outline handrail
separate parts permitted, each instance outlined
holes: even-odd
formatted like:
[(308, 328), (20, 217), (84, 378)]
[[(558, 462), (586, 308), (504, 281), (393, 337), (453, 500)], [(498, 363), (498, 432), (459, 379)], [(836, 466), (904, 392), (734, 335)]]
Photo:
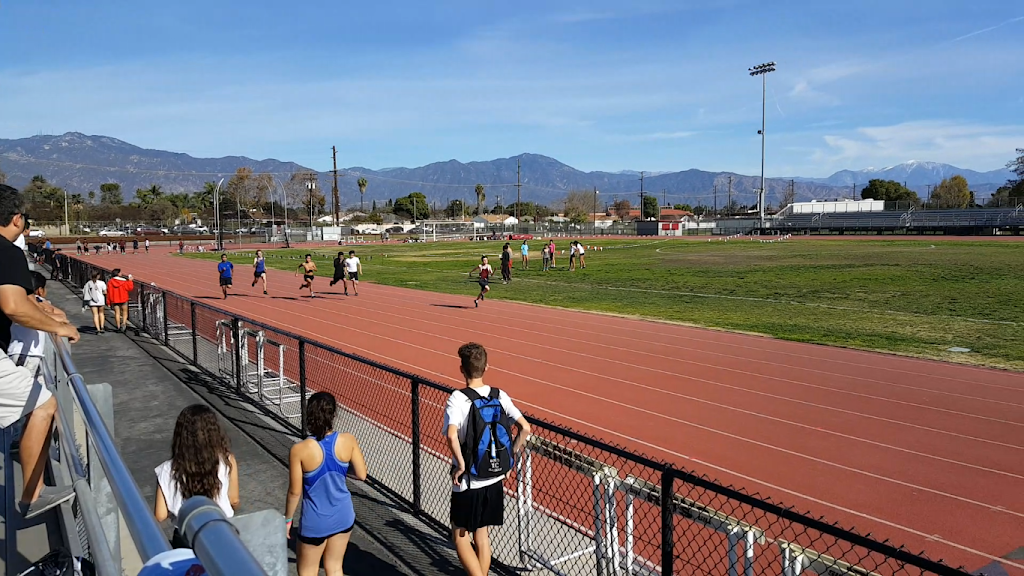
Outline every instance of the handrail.
[(84, 422), (116, 501), (143, 561), (146, 562), (157, 555), (172, 549), (152, 514), (135, 481), (118, 452), (111, 434), (99, 411), (88, 392), (85, 381), (76, 369), (67, 344), (59, 337), (51, 336), (55, 350), (68, 378), (68, 383), (77, 400)]
[(185, 538), (208, 573), (214, 576), (224, 576), (238, 574), (257, 576), (267, 573), (238, 537), (237, 528), (229, 522), (221, 508), (207, 497), (193, 496), (182, 503), (176, 523), (177, 529)]

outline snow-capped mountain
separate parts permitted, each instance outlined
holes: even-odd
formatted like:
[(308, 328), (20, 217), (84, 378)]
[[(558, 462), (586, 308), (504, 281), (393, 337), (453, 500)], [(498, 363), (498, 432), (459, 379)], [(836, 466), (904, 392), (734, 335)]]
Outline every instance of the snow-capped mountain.
[(826, 178), (801, 179), (801, 180), (836, 186), (851, 186), (855, 184), (865, 184), (872, 179), (892, 180), (903, 183), (912, 188), (938, 184), (944, 179), (958, 174), (964, 176), (972, 186), (979, 185), (1001, 185), (1015, 176), (1009, 169), (1000, 169), (987, 172), (979, 172), (941, 163), (912, 160), (904, 163), (879, 169), (871, 168), (859, 170), (845, 170), (839, 171)]

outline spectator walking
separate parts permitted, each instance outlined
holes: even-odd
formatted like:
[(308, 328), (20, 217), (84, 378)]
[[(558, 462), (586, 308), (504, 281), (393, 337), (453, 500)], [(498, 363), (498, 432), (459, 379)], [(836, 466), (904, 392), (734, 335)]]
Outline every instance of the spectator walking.
[(57, 489), (43, 485), (45, 467), (48, 460), (54, 416), (57, 407), (55, 398), (25, 367), (17, 366), (7, 354), (12, 339), (11, 328), (14, 323), (30, 330), (39, 330), (67, 338), (71, 344), (79, 340), (78, 331), (66, 321), (62, 322), (45, 312), (43, 305), (28, 298), (35, 288), (25, 255), (14, 243), (28, 227), (29, 217), (24, 211), (22, 194), (10, 186), (0, 185), (0, 348), (3, 352), (0, 356), (0, 426), (5, 428), (28, 416), (21, 434), (19, 449), (23, 478), (23, 491), (18, 501), (18, 508), (26, 519), (30, 519), (72, 498), (74, 493), (72, 489)]
[(134, 288), (133, 278), (130, 273), (127, 277), (121, 276), (121, 269), (114, 269), (107, 288), (108, 294), (108, 302), (113, 310), (115, 315), (115, 331), (125, 332), (127, 327), (129, 294)]
[(121, 255), (124, 255), (126, 252), (126, 241), (122, 239), (118, 243), (118, 247)]
[(105, 326), (105, 315), (104, 310), (106, 302), (107, 286), (100, 272), (94, 271), (89, 282), (86, 283), (83, 289), (83, 298), (84, 302), (91, 310), (94, 324), (97, 334), (103, 334)]
[(184, 252), (184, 243), (182, 239), (179, 239), (178, 247), (179, 253), (179, 254), (183, 254)]
[(146, 254), (150, 253), (149, 252), (150, 246), (150, 241), (147, 237), (144, 242), (144, 246)]
[[(176, 518), (183, 502), (194, 496), (204, 496), (215, 502), (229, 519), (234, 516), (234, 511), (240, 504), (237, 461), (231, 452), (229, 439), (221, 427), (213, 410), (205, 404), (194, 404), (183, 409), (177, 418), (171, 444), (171, 458), (160, 464), (155, 470), (157, 485), (154, 508), (154, 517), (161, 522), (168, 518)], [(189, 548), (187, 542), (176, 527), (170, 543), (176, 548)]]
[(137, 237), (133, 239), (132, 243), (133, 255), (137, 255), (139, 246), (139, 241)]
[[(520, 454), (530, 434), (530, 426), (506, 392), (486, 385), (483, 379), (487, 366), (487, 351), (481, 344), (467, 343), (459, 348), (460, 368), (466, 387), (451, 393), (446, 404), (443, 429), (452, 458), (451, 477), (453, 481), (450, 514), (450, 523), (453, 529), (453, 538), (460, 561), (470, 576), (488, 575), (491, 559), (488, 526), (502, 526), (504, 517), (503, 481), (513, 467), (515, 454)], [(511, 429), (513, 421), (520, 432), (513, 442)]]
[(289, 465), (289, 486), (286, 503), (286, 527), (290, 539), (292, 530), (292, 520), (301, 500), (301, 515), (299, 519), (297, 561), (298, 576), (317, 576), (322, 561), (327, 576), (342, 576), (344, 556), (355, 521), (355, 512), (345, 478), (351, 472), (356, 479), (363, 481), (367, 478), (367, 467), (357, 440), (352, 434), (335, 432), (334, 427), (337, 405), (335, 398), (327, 392), (317, 392), (310, 397), (307, 404), (307, 421), (311, 436), (295, 444), (290, 450)]
[(76, 251), (77, 255), (81, 256), (83, 253), (83, 244), (81, 239), (77, 239), (76, 242)]

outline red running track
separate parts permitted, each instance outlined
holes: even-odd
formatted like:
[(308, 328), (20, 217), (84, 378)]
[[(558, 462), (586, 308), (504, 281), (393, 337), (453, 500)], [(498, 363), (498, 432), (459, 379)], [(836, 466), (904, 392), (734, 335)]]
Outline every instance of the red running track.
[[(469, 340), (481, 342), (491, 352), (488, 382), (509, 391), (520, 405), (534, 414), (803, 509), (948, 561), (974, 570), (1024, 545), (1024, 375), (1014, 373), (508, 302), (490, 301), (474, 310), (470, 285), (464, 297), (363, 283), (359, 298), (325, 293), (318, 299), (297, 298), (300, 280), (285, 271), (269, 270), (270, 297), (250, 288), (247, 262), (236, 258), (237, 297), (209, 304), (459, 387), (456, 347)], [(107, 255), (88, 259), (105, 268), (122, 267), (142, 280), (190, 297), (219, 296), (214, 263), (155, 254), (147, 256)], [(1011, 572), (1024, 574), (1024, 562), (1001, 561)], [(317, 289), (333, 292), (325, 278), (317, 277)]]

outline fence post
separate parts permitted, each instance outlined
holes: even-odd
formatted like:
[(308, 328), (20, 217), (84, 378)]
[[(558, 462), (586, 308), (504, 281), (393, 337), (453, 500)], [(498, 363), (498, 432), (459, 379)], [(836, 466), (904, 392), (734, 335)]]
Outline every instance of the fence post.
[(420, 382), (415, 379), (411, 379), (411, 391), (412, 451), (413, 510), (419, 513), (422, 509), (421, 447), (421, 437), (420, 392)]
[(191, 331), (193, 354), (192, 353), (193, 365), (197, 367), (199, 366), (198, 358), (197, 335), (197, 330), (196, 326), (197, 320), (197, 315), (196, 306), (194, 301), (190, 301)]
[(168, 345), (168, 328), (167, 311), (166, 292), (160, 292), (161, 299), (162, 315), (162, 340), (161, 340), (164, 345)]
[(298, 341), (299, 371), (300, 405), (300, 437), (304, 438), (308, 435), (307, 424), (307, 386), (306, 361), (306, 342), (303, 338)]
[(140, 301), (141, 317), (141, 327), (143, 332), (148, 332), (147, 325), (147, 289), (145, 284), (140, 283), (139, 297)]
[(234, 367), (236, 390), (242, 391), (242, 379), (241, 346), (239, 321), (237, 317), (232, 317), (231, 325), (233, 342), (232, 344), (234, 360)]
[(674, 509), (673, 505), (675, 470), (667, 466), (662, 472), (661, 491), (661, 553), (661, 576), (671, 576), (674, 572)]

